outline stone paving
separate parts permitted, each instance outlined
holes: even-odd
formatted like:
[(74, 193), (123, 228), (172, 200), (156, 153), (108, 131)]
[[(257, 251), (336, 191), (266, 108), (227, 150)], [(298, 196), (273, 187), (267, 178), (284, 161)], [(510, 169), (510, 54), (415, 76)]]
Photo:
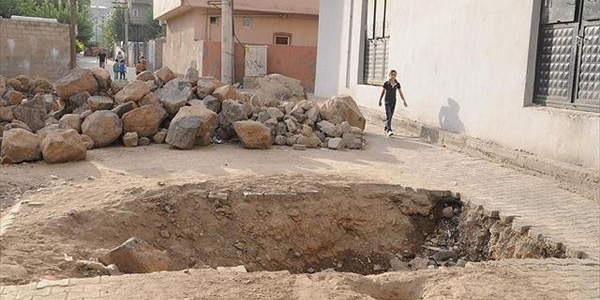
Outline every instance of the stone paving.
[[(366, 137), (369, 142), (367, 150), (338, 152), (317, 150), (295, 151), (272, 149), (267, 158), (260, 151), (248, 151), (232, 145), (218, 145), (229, 150), (226, 158), (216, 150), (202, 153), (213, 156), (205, 161), (203, 170), (211, 169), (209, 164), (227, 160), (230, 165), (235, 165), (237, 160), (249, 161), (245, 166), (259, 174), (273, 174), (269, 167), (279, 170), (287, 166), (310, 173), (342, 175), (351, 174), (360, 177), (362, 172), (369, 180), (430, 189), (447, 189), (461, 193), (463, 200), (482, 206), (491, 213), (497, 212), (502, 216), (515, 216), (514, 226), (528, 228), (530, 236), (542, 239), (547, 238), (563, 244), (569, 256), (587, 260), (543, 260), (539, 261), (513, 260), (492, 263), (501, 266), (511, 265), (525, 271), (534, 270), (546, 272), (548, 276), (562, 281), (569, 299), (600, 299), (598, 284), (600, 280), (600, 206), (597, 202), (559, 188), (552, 179), (527, 175), (491, 162), (424, 143), (413, 137), (401, 135), (393, 138), (384, 138), (380, 126), (369, 125)], [(132, 286), (130, 279), (164, 284), (169, 275), (131, 275), (111, 278), (75, 279), (61, 281), (48, 288), (37, 288), (35, 284), (17, 287), (11, 286), (1, 287), (1, 299), (86, 299), (91, 296), (112, 299), (162, 299), (161, 297), (147, 296), (134, 297), (122, 295), (102, 294), (106, 287), (119, 284)], [(172, 168), (193, 168), (194, 163), (186, 160), (183, 152), (170, 152), (169, 159), (174, 161)], [(111, 149), (99, 149), (99, 155), (109, 157)], [(143, 155), (137, 165), (151, 165), (151, 161), (145, 162)], [(336, 171), (340, 166), (344, 169), (344, 173)], [(145, 290), (143, 286), (138, 286), (137, 291)]]

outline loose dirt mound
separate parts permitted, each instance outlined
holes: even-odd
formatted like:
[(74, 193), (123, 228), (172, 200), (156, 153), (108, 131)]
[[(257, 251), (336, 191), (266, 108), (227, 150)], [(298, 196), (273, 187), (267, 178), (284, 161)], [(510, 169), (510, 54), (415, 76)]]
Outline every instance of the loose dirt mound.
[[(321, 271), (333, 271), (374, 274), (395, 270), (412, 270), (455, 265), (459, 258), (475, 261), (491, 258), (565, 256), (556, 244), (531, 240), (526, 233), (511, 232), (510, 225), (480, 214), (477, 209), (464, 209), (461, 202), (449, 192), (406, 189), (392, 185), (327, 183), (316, 179), (298, 181), (287, 177), (268, 177), (226, 182), (210, 182), (162, 187), (149, 191), (134, 187), (122, 190), (120, 196), (88, 209), (71, 209), (48, 216), (45, 220), (23, 220), (21, 224), (0, 239), (3, 256), (2, 264), (24, 266), (29, 276), (12, 277), (7, 276), (0, 279), (4, 283), (21, 283), (44, 276), (63, 277), (96, 275), (77, 268), (77, 260), (97, 260), (110, 250), (134, 235), (160, 250), (166, 250), (173, 263), (172, 269), (196, 268), (244, 265), (248, 271), (263, 271), (288, 270), (293, 273), (309, 273)], [(503, 248), (499, 244), (510, 245)]]

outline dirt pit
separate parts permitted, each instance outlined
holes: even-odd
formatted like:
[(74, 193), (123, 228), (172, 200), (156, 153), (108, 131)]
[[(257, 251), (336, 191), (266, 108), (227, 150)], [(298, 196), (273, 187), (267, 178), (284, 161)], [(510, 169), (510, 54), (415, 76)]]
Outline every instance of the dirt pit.
[(76, 267), (77, 260), (96, 260), (131, 237), (138, 237), (158, 249), (166, 252), (171, 261), (171, 270), (242, 265), (250, 272), (287, 270), (292, 273), (310, 273), (324, 271), (350, 272), (366, 275), (386, 272), (444, 267), (463, 266), (466, 262), (516, 258), (566, 257), (562, 245), (551, 241), (540, 241), (529, 238), (526, 230), (512, 230), (512, 218), (500, 218), (494, 214), (484, 213), (483, 208), (465, 205), (457, 194), (446, 191), (418, 190), (391, 185), (363, 184), (323, 184), (306, 182), (302, 184), (267, 186), (258, 182), (231, 187), (216, 182), (168, 186), (149, 191), (133, 188), (125, 190), (123, 198), (106, 204), (103, 209), (83, 210), (73, 209), (45, 221), (34, 233), (31, 228), (2, 236), (3, 264), (17, 264), (27, 270), (27, 276), (3, 276), (0, 282), (7, 284), (23, 283), (41, 278), (84, 277), (99, 274)]

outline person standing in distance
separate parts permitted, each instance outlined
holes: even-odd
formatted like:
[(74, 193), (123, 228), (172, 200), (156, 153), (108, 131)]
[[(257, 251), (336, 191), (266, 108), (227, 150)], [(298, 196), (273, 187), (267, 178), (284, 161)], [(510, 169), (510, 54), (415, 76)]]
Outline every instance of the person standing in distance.
[(382, 106), (382, 99), (385, 94), (385, 101), (386, 121), (385, 125), (384, 130), (387, 136), (390, 137), (394, 134), (391, 126), (393, 115), (395, 110), (396, 102), (396, 91), (398, 91), (403, 102), (404, 107), (408, 107), (402, 92), (400, 83), (396, 79), (397, 73), (395, 70), (391, 70), (389, 74), (389, 80), (383, 84), (383, 89), (379, 99), (379, 106)]
[(104, 69), (106, 65), (106, 58), (107, 56), (105, 51), (103, 47), (98, 54), (98, 57), (99, 67)]

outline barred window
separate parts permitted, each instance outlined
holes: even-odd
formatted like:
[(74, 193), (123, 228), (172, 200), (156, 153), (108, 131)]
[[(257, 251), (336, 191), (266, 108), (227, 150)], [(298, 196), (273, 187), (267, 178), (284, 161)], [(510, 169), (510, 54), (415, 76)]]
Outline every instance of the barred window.
[(363, 79), (363, 84), (380, 85), (386, 82), (389, 57), (389, 37), (387, 10), (388, 0), (366, 0), (366, 20), (362, 23), (366, 23), (365, 45), (364, 52)]

